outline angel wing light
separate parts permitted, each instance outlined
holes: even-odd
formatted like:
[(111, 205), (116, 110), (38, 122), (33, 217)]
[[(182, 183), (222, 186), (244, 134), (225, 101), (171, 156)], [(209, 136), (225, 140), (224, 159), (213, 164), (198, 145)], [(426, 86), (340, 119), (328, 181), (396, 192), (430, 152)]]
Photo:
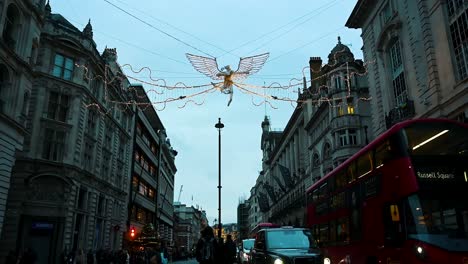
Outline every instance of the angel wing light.
[(199, 72), (209, 77), (214, 80), (223, 80), (223, 82), (215, 83), (211, 82), (213, 86), (226, 94), (230, 94), (230, 99), (227, 106), (229, 106), (232, 100), (233, 92), (233, 85), (235, 85), (235, 81), (246, 79), (250, 75), (257, 73), (262, 68), (269, 56), (269, 53), (265, 53), (253, 56), (240, 58), (238, 67), (236, 71), (231, 70), (229, 65), (223, 67), (219, 70), (216, 58), (204, 57), (187, 53), (186, 56), (194, 68)]

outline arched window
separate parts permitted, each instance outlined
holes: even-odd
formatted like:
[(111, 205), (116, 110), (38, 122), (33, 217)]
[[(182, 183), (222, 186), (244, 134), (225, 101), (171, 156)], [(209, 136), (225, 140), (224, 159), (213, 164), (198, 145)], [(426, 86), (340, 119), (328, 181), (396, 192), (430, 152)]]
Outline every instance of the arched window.
[(406, 103), (408, 98), (408, 93), (405, 78), (404, 66), (403, 62), (401, 46), (399, 39), (398, 38), (393, 41), (391, 45), (389, 45), (388, 52), (389, 59), (391, 72), (391, 78), (394, 98), (395, 106), (397, 107)]
[(314, 168), (319, 166), (320, 162), (320, 159), (318, 153), (314, 153), (313, 156), (312, 164)]
[(9, 48), (13, 49), (16, 47), (16, 43), (18, 38), (18, 34), (20, 25), (19, 21), (20, 19), (20, 14), (18, 9), (14, 4), (10, 4), (8, 7), (3, 30), (2, 34), (3, 40), (7, 45)]
[(328, 143), (325, 143), (323, 153), (323, 159), (326, 159), (330, 157), (331, 148), (330, 143), (326, 142)]

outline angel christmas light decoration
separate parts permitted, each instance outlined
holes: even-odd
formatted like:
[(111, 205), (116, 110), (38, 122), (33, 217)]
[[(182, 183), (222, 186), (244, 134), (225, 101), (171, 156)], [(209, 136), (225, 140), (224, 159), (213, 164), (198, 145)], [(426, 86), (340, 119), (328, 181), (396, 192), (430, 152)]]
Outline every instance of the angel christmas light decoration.
[(269, 53), (265, 53), (253, 56), (240, 58), (239, 64), (237, 70), (233, 71), (230, 67), (230, 65), (225, 66), (220, 69), (219, 70), (216, 58), (205, 57), (186, 53), (187, 58), (195, 69), (199, 72), (215, 80), (223, 80), (223, 82), (216, 83), (212, 82), (211, 84), (225, 94), (229, 94), (230, 98), (228, 102), (228, 107), (232, 101), (233, 93), (233, 88), (236, 84), (236, 81), (240, 81), (246, 79), (250, 75), (257, 73), (265, 63), (269, 56)]

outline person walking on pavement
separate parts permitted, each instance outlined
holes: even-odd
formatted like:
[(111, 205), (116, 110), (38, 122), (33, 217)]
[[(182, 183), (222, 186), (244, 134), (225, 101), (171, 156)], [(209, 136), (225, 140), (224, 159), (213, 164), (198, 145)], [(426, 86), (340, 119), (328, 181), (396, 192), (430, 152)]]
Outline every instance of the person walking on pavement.
[(201, 232), (201, 236), (197, 243), (196, 250), (196, 257), (197, 261), (201, 264), (211, 264), (218, 263), (218, 247), (216, 239), (215, 239), (213, 230), (208, 224)]
[(236, 256), (236, 246), (233, 240), (231, 235), (227, 235), (226, 240), (224, 247), (225, 263), (228, 264), (232, 264), (235, 262)]

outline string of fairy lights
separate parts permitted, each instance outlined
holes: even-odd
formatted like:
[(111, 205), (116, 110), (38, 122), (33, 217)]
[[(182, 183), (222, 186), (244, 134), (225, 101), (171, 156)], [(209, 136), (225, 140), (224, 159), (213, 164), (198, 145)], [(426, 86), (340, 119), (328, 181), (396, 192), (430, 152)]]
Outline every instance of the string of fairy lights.
[[(139, 77), (120, 73), (115, 75), (107, 64), (104, 69), (104, 76), (100, 75), (89, 76), (91, 71), (84, 65), (75, 64), (78, 68), (84, 68), (84, 78), (89, 82), (97, 80), (103, 81), (105, 108), (98, 102), (85, 103), (85, 107), (98, 109), (100, 113), (107, 114), (116, 109), (123, 111), (130, 110), (132, 106), (137, 106), (144, 110), (151, 106), (157, 111), (163, 111), (169, 103), (182, 102), (177, 106), (180, 110), (188, 105), (202, 106), (206, 101), (206, 95), (218, 91), (222, 92), (220, 86), (213, 83), (194, 85), (189, 85), (183, 82), (178, 82), (170, 86), (164, 78), (154, 78), (152, 70), (148, 67), (143, 67), (135, 70), (130, 64), (119, 65), (117, 64), (120, 70), (127, 69), (134, 74), (140, 74), (145, 71), (149, 74), (146, 81)], [(375, 61), (366, 62), (362, 64), (363, 71), (349, 68), (349, 62), (339, 62), (338, 57), (345, 49), (335, 52), (333, 64), (326, 64), (321, 67), (327, 66), (337, 68), (346, 67), (346, 75), (343, 77), (346, 89), (342, 90), (341, 96), (328, 96), (328, 91), (333, 88), (326, 84), (321, 84), (315, 91), (311, 88), (313, 83), (330, 77), (330, 73), (323, 74), (319, 71), (314, 70), (307, 66), (302, 69), (303, 79), (291, 78), (288, 84), (282, 84), (277, 82), (261, 85), (256, 85), (240, 82), (232, 83), (239, 91), (252, 97), (252, 105), (257, 106), (267, 105), (274, 109), (279, 109), (271, 102), (285, 102), (290, 103), (292, 107), (302, 107), (308, 103), (316, 104), (327, 103), (332, 107), (346, 107), (352, 105), (346, 100), (352, 96), (351, 80), (353, 76), (364, 76), (367, 72), (367, 66)], [(123, 84), (125, 80), (131, 80), (152, 88), (146, 88), (144, 94), (139, 94), (136, 88), (130, 85), (127, 90), (134, 97), (126, 100), (119, 100), (109, 97), (111, 87), (116, 87), (116, 80), (121, 90), (125, 90)], [(319, 75), (307, 81), (305, 72), (308, 70)], [(371, 97), (360, 97), (353, 103), (355, 108), (360, 101), (369, 101)], [(254, 97), (260, 98), (261, 102), (255, 102)], [(148, 98), (148, 103), (139, 99)], [(303, 97), (299, 96), (302, 87)], [(296, 98), (291, 97), (292, 92)]]

